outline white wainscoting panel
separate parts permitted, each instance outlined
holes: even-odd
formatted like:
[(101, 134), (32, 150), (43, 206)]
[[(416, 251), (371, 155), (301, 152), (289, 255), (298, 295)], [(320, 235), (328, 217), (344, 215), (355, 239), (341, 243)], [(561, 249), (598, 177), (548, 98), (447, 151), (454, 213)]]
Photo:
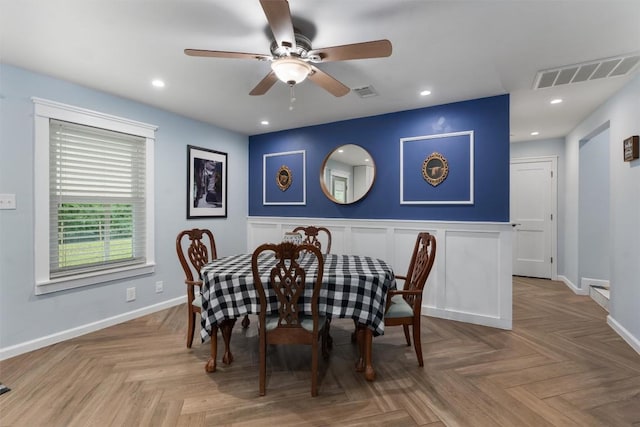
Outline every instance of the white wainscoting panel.
[[(498, 259), (499, 250), (498, 245), (498, 233), (488, 232), (484, 233), (480, 232), (449, 231), (445, 233), (446, 247), (445, 309), (483, 315), (495, 315), (498, 311), (496, 307), (499, 301), (499, 275), (498, 266), (494, 260)], [(480, 283), (484, 286), (466, 286), (466, 284)], [(466, 260), (462, 265), (459, 260)]]
[[(375, 220), (332, 219), (324, 218), (255, 217), (248, 217), (248, 246), (249, 252), (262, 243), (281, 241), (284, 233), (300, 225), (305, 226), (311, 225), (328, 227), (332, 234), (332, 244), (331, 253), (365, 255), (385, 260), (397, 274), (406, 275), (417, 233), (424, 230), (436, 236), (437, 244), (436, 260), (424, 291), (422, 313), (425, 315), (511, 330), (512, 324), (512, 266), (511, 261), (512, 239), (512, 226), (508, 223)], [(404, 284), (398, 281), (399, 288)]]
[(348, 251), (344, 252), (345, 254), (362, 255), (389, 261), (387, 243), (387, 230), (384, 228), (380, 228), (357, 225), (351, 226), (351, 234), (348, 241)]

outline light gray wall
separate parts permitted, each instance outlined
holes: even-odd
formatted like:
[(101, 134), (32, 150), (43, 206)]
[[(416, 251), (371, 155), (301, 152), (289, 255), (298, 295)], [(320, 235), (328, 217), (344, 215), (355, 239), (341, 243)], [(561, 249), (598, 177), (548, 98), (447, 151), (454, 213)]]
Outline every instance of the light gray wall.
[(609, 182), (606, 190), (609, 208), (609, 239), (607, 244), (609, 253), (609, 277), (612, 288), (609, 308), (612, 321), (627, 341), (632, 341), (636, 351), (640, 346), (640, 267), (640, 161), (623, 162), (622, 141), (630, 136), (640, 134), (640, 74), (582, 122), (565, 139), (556, 139), (511, 143), (511, 158), (547, 156), (558, 156), (558, 274), (573, 284), (576, 288), (580, 288), (579, 272), (580, 252), (587, 245), (596, 246), (600, 243), (579, 241), (580, 207), (579, 203), (580, 185), (580, 142), (596, 135), (608, 126), (609, 130), (608, 156)]
[[(246, 252), (248, 165), (248, 140), (245, 136), (141, 104), (0, 63), (0, 193), (16, 193), (17, 210), (0, 210), (0, 349), (37, 339), (185, 295), (184, 277), (175, 254), (175, 237), (184, 228), (209, 227), (215, 232), (219, 256)], [(33, 162), (34, 155), (33, 126), (33, 96), (47, 99), (151, 124), (157, 125), (155, 152), (155, 242), (156, 269), (153, 275), (39, 296), (34, 296), (34, 237)], [(186, 220), (187, 144), (228, 153), (228, 218)], [(135, 302), (125, 303), (126, 287), (137, 286), (137, 298)], [(155, 294), (155, 281), (164, 281), (164, 293)], [(158, 97), (171, 96), (170, 88), (158, 93)]]
[(564, 206), (562, 202), (565, 196), (565, 169), (564, 165), (565, 159), (565, 138), (553, 138), (540, 140), (516, 142), (510, 144), (510, 159), (537, 157), (557, 157), (557, 210), (558, 208), (557, 223), (558, 236), (557, 239), (557, 264), (558, 274), (562, 275), (564, 270), (564, 240), (563, 236), (564, 228)]
[(567, 136), (566, 154), (567, 184), (564, 201), (565, 207), (565, 264), (564, 275), (577, 286), (579, 257), (578, 225), (580, 216), (578, 199), (579, 189), (579, 143), (609, 121), (610, 219), (610, 263), (609, 268), (612, 291), (609, 305), (610, 317), (636, 345), (637, 350), (640, 346), (640, 159), (632, 162), (623, 162), (623, 140), (631, 136), (640, 134), (640, 74), (588, 117)]
[(609, 170), (609, 130), (606, 128), (592, 137), (580, 143), (579, 156), (579, 223), (578, 236), (579, 258), (579, 279), (581, 283), (584, 278), (590, 279), (609, 280), (610, 249), (609, 244), (609, 197), (610, 193)]

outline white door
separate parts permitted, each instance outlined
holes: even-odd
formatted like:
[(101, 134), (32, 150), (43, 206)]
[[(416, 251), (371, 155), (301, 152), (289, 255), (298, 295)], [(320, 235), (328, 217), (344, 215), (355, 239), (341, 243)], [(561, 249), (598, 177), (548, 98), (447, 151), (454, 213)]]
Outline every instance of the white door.
[(337, 176), (333, 176), (332, 187), (332, 195), (338, 202), (343, 203), (347, 203), (347, 179), (342, 177)]
[(555, 251), (556, 193), (556, 158), (530, 158), (528, 159), (515, 159), (511, 160), (510, 179), (511, 186), (510, 193), (510, 208), (511, 222), (514, 226), (513, 247), (513, 274), (517, 275), (551, 279), (555, 279), (557, 269), (554, 263)]

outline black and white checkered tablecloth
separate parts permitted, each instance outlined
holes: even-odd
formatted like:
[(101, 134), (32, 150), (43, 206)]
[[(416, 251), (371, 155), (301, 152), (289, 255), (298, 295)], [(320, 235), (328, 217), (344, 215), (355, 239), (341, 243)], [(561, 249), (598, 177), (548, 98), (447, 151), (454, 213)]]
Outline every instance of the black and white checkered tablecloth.
[[(323, 284), (319, 298), (319, 312), (335, 318), (351, 318), (366, 325), (373, 330), (374, 335), (384, 334), (384, 315), (387, 291), (396, 287), (393, 271), (384, 261), (364, 256), (326, 254), (323, 276)], [(207, 338), (213, 325), (227, 318), (238, 318), (248, 314), (257, 314), (260, 310), (259, 299), (254, 287), (251, 265), (251, 253), (217, 259), (206, 265), (201, 272), (204, 283), (202, 290), (202, 323), (201, 336), (203, 341)], [(276, 261), (272, 254), (263, 254), (258, 262), (263, 283), (268, 283), (269, 273)], [(309, 279), (317, 277), (317, 262), (313, 256), (307, 256), (300, 259), (300, 264), (306, 271)], [(277, 301), (274, 293), (267, 288), (267, 297), (273, 311), (277, 310)], [(304, 313), (310, 313), (310, 302), (303, 304)], [(309, 287), (309, 299), (312, 292)]]

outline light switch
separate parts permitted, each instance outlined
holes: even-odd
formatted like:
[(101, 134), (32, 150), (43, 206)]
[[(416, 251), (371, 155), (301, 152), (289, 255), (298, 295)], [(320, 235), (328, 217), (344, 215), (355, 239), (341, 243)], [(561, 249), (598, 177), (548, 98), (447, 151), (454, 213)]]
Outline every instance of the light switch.
[(3, 210), (16, 209), (16, 199), (15, 194), (0, 194), (0, 210)]

